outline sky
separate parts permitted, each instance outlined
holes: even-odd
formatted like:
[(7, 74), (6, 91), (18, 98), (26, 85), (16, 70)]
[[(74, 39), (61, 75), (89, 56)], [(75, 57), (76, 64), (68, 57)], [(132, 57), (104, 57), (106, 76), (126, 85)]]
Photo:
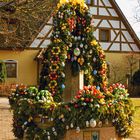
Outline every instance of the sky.
[(135, 31), (139, 38), (140, 38), (140, 23), (136, 23), (136, 21), (134, 17), (135, 13), (135, 10), (138, 5), (138, 4), (137, 0), (116, 0), (116, 1), (123, 12), (124, 14), (127, 18), (129, 22)]

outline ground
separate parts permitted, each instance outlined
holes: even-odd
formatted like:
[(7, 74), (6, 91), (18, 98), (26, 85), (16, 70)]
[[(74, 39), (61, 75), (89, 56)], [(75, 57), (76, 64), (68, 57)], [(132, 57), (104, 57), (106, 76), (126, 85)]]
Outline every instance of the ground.
[(0, 98), (0, 140), (14, 140), (15, 138), (12, 132), (12, 111), (11, 113), (9, 109), (10, 107), (8, 103), (8, 99), (6, 98)]
[[(1, 98), (0, 96), (0, 140), (15, 140), (15, 138), (12, 132), (12, 112), (10, 111), (10, 107), (8, 101), (8, 99), (6, 98)], [(140, 118), (139, 120), (140, 116), (140, 99), (133, 99), (133, 100), (136, 110), (134, 124), (135, 128), (133, 133), (131, 137), (133, 138), (125, 139), (126, 140), (140, 140), (139, 131), (140, 133)]]

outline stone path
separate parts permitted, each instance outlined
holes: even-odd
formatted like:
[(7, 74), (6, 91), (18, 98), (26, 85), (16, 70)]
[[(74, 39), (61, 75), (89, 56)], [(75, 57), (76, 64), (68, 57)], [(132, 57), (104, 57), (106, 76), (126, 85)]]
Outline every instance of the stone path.
[(15, 140), (15, 138), (12, 132), (12, 114), (9, 109), (10, 107), (8, 101), (8, 100), (9, 99), (0, 97), (0, 140)]

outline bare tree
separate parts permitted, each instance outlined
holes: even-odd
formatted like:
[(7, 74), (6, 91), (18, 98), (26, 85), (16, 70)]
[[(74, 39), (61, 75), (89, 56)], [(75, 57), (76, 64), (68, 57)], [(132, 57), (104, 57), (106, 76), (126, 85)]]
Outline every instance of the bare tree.
[(39, 28), (43, 25), (54, 9), (56, 5), (57, 1), (58, 0), (6, 0), (8, 1), (3, 0), (3, 1), (4, 2), (0, 1), (0, 45), (3, 47), (20, 47), (25, 48), (30, 41), (32, 40), (33, 36), (39, 32)]

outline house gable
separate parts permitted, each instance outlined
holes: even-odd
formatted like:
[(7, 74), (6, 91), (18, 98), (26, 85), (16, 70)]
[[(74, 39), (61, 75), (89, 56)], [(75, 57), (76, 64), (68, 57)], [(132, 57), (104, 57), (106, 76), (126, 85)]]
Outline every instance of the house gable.
[[(90, 12), (93, 16), (93, 23), (95, 30), (95, 32), (93, 33), (96, 38), (101, 45), (104, 50), (108, 52), (112, 51), (115, 52), (140, 52), (140, 41), (127, 20), (120, 9), (115, 1), (109, 0), (93, 0), (95, 1), (91, 4), (93, 5), (89, 5)], [(47, 23), (42, 28), (39, 33), (30, 46), (32, 48), (46, 48), (50, 43), (50, 37), (53, 29), (52, 22), (52, 18), (51, 16)], [(105, 41), (103, 41), (100, 39), (102, 35), (101, 29), (102, 31), (103, 29), (109, 31), (109, 40)]]

